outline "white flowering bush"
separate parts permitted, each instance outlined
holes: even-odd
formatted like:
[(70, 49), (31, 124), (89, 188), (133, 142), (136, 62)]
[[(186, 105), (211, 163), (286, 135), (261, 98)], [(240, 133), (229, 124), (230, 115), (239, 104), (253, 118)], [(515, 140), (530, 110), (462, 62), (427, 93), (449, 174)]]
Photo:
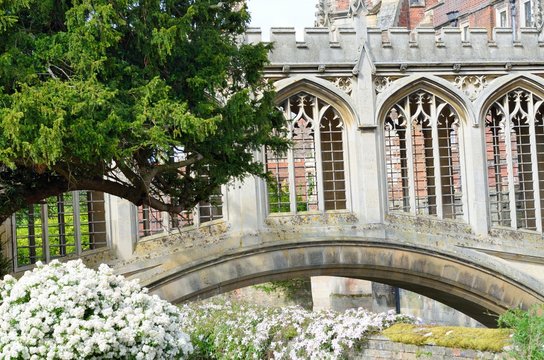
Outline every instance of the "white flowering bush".
[(54, 261), (49, 265), (38, 264), (32, 272), (28, 272), (18, 280), (8, 275), (0, 283), (0, 359), (183, 359), (193, 351), (189, 336), (180, 329), (188, 322), (178, 308), (155, 296), (151, 296), (135, 282), (113, 274), (111, 269), (103, 264), (97, 272), (87, 268), (78, 260), (65, 263)]
[(337, 359), (349, 357), (350, 353), (359, 350), (371, 334), (376, 333), (397, 322), (413, 322), (412, 318), (392, 313), (373, 314), (361, 308), (349, 310), (343, 313), (328, 311), (311, 312), (300, 307), (266, 308), (250, 305), (212, 302), (207, 304), (183, 306), (181, 311), (185, 313), (183, 326), (190, 334), (195, 347), (194, 358), (241, 359), (262, 359), (266, 358), (283, 359)]

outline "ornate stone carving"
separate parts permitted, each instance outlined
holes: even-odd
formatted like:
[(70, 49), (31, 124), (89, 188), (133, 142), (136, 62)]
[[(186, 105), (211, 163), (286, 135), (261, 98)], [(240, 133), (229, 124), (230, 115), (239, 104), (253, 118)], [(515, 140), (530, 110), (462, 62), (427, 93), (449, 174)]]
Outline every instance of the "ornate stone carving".
[(334, 85), (345, 92), (349, 95), (351, 95), (353, 88), (353, 82), (351, 77), (336, 77), (338, 78), (333, 78), (329, 79)]
[(384, 76), (378, 76), (374, 78), (374, 84), (376, 93), (380, 93), (386, 90), (391, 85), (392, 81), (390, 77)]
[(330, 23), (330, 14), (334, 11), (334, 7), (331, 0), (318, 0), (316, 7), (317, 9), (316, 14), (315, 27), (327, 27)]
[[(326, 27), (332, 25), (335, 16), (333, 16), (339, 12), (334, 4), (335, 2), (331, 0), (318, 0), (316, 7), (317, 8), (315, 26), (320, 27)], [(349, 4), (348, 11), (348, 16), (352, 16), (356, 15), (361, 12), (368, 13), (367, 2), (369, 1), (361, 0), (351, 0)], [(374, 6), (374, 1), (370, 1), (370, 5)]]
[(457, 76), (454, 81), (455, 86), (464, 92), (472, 101), (476, 99), (481, 91), (488, 85), (487, 80), (485, 75), (478, 76), (474, 75), (470, 75), (468, 76)]
[(352, 16), (358, 13), (360, 10), (367, 11), (367, 8), (364, 0), (351, 0), (348, 12), (349, 16)]

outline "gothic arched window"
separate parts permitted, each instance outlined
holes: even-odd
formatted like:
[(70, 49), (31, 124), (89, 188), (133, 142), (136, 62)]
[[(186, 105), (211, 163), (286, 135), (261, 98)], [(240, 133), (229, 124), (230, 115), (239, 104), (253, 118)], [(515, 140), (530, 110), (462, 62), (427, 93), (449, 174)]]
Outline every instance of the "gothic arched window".
[(544, 179), (544, 144), (543, 99), (530, 92), (519, 88), (501, 97), (492, 104), (486, 113), (485, 124), (485, 133), (490, 216), (492, 225), (510, 227), (516, 229), (524, 229), (542, 231), (542, 218)]
[(452, 106), (433, 94), (421, 90), (411, 94), (395, 104), (390, 110), (385, 120), (385, 151), (389, 210), (411, 213), (417, 215), (430, 215), (448, 219), (463, 218), (462, 183), (461, 178), (459, 132), (459, 118)]
[(302, 92), (288, 98), (281, 104), (286, 120), (287, 134), (293, 145), (286, 154), (279, 155), (267, 150), (266, 155), (266, 170), (272, 174), (272, 181), (268, 183), (269, 212), (291, 212), (346, 209), (347, 205), (344, 165), (343, 122), (338, 112), (330, 105), (315, 96)]

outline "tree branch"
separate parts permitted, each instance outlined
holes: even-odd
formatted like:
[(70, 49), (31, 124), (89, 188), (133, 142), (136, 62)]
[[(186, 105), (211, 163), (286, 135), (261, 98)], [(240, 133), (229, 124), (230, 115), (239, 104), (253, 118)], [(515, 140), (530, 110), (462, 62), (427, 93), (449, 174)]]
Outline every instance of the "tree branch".
[(195, 163), (204, 157), (200, 154), (196, 154), (195, 156), (182, 161), (175, 162), (171, 163), (167, 163), (155, 165), (153, 167), (150, 171), (142, 175), (142, 179), (146, 187), (149, 187), (153, 179), (157, 175), (166, 172), (180, 169), (186, 167)]

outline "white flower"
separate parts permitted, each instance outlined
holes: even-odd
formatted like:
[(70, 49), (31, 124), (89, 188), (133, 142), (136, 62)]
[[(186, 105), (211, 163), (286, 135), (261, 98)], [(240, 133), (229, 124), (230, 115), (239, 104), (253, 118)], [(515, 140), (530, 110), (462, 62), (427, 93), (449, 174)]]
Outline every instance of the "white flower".
[(21, 358), (52, 359), (100, 358), (121, 359), (132, 357), (147, 359), (182, 359), (194, 350), (189, 336), (180, 329), (185, 316), (174, 306), (156, 297), (151, 297), (134, 281), (128, 281), (120, 276), (115, 276), (110, 268), (102, 264), (97, 272), (86, 268), (80, 260), (66, 263), (55, 261), (48, 265), (38, 264), (32, 272), (28, 272), (17, 281), (8, 275), (0, 283), (0, 359)]
[(205, 346), (213, 348), (220, 357), (237, 359), (246, 358), (266, 358), (267, 354), (272, 353), (275, 359), (337, 359), (349, 356), (348, 351), (366, 340), (369, 335), (399, 321), (412, 321), (409, 317), (392, 314), (373, 314), (361, 309), (355, 309), (340, 313), (331, 311), (313, 312), (297, 307), (273, 308), (261, 308), (254, 306), (232, 304), (228, 302), (224, 304), (212, 303), (182, 307), (183, 327), (199, 341), (203, 343), (207, 339), (213, 339), (213, 343)]

